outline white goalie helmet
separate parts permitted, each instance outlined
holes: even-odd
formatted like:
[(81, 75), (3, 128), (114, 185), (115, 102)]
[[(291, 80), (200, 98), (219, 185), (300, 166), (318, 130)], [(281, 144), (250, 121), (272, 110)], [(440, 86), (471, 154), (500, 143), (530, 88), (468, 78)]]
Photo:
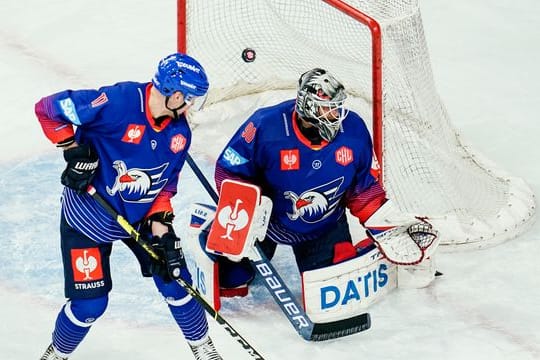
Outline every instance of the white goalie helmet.
[(296, 103), (296, 110), (300, 117), (312, 124), (317, 128), (320, 135), (326, 141), (331, 142), (336, 136), (341, 127), (341, 124), (347, 115), (348, 111), (344, 106), (345, 99), (347, 98), (344, 87), (336, 78), (323, 69), (319, 68), (314, 68), (301, 75), (299, 82)]

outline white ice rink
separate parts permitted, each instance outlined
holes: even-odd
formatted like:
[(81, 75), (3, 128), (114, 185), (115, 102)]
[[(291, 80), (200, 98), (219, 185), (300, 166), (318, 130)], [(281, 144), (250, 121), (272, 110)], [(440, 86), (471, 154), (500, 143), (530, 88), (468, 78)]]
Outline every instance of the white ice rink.
[[(46, 140), (33, 113), (33, 105), (41, 97), (66, 88), (96, 87), (124, 80), (149, 81), (158, 60), (176, 49), (175, 28), (176, 0), (93, 0), (0, 0), (0, 79), (2, 84), (0, 114), (0, 326), (0, 358), (4, 360), (37, 360), (49, 342), (57, 312), (64, 301), (58, 230), (60, 175), (64, 163), (58, 151)], [(526, 234), (491, 249), (441, 254), (439, 269), (445, 274), (426, 290), (397, 290), (370, 309), (374, 325), (368, 332), (322, 343), (306, 343), (296, 333), (261, 284), (256, 283), (250, 297), (236, 301), (224, 301), (222, 314), (268, 360), (436, 359), (540, 360), (540, 222), (536, 222)], [(540, 3), (536, 0), (421, 0), (421, 9), (437, 87), (455, 125), (474, 148), (506, 170), (526, 180), (536, 194), (540, 194), (540, 86)], [(115, 246), (112, 257), (114, 287), (107, 313), (99, 320), (71, 359), (161, 359), (192, 359), (192, 354), (150, 281), (139, 277), (136, 262), (122, 245)], [(214, 341), (226, 360), (251, 358), (213, 320), (209, 320)], [(175, 201), (179, 209), (196, 200), (211, 202), (187, 167), (183, 174), (185, 184)], [(299, 291), (296, 271), (287, 249), (279, 250), (275, 264), (297, 295)], [(205, 155), (200, 140), (194, 143), (193, 155)], [(213, 165), (201, 158), (201, 167), (209, 175)], [(213, 143), (212, 135), (195, 131), (195, 135)]]

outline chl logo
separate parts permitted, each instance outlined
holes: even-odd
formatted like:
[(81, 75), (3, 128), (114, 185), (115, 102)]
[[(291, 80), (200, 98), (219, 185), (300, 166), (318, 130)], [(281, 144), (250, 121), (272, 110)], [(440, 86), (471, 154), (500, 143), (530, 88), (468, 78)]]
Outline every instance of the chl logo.
[(103, 275), (101, 263), (101, 255), (98, 248), (88, 248), (84, 249), (71, 249), (71, 255), (73, 274), (75, 282), (86, 282), (99, 280), (103, 279)]
[(179, 134), (178, 134), (171, 138), (170, 148), (172, 152), (176, 154), (184, 149), (187, 143), (186, 139), (183, 135)]
[(353, 160), (353, 150), (345, 146), (342, 146), (335, 151), (335, 157), (336, 163), (341, 164), (339, 165), (345, 166), (349, 165)]

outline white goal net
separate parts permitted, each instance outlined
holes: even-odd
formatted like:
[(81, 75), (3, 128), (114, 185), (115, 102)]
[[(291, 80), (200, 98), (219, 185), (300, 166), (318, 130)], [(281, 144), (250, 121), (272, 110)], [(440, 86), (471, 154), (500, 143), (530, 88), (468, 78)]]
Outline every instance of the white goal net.
[[(300, 74), (314, 67), (321, 67), (330, 71), (344, 83), (351, 99), (348, 106), (360, 114), (371, 128), (377, 154), (383, 165), (383, 184), (389, 195), (403, 211), (419, 215), (427, 215), (441, 231), (443, 245), (454, 248), (479, 248), (496, 244), (516, 236), (527, 227), (535, 212), (535, 199), (530, 189), (521, 179), (510, 176), (466, 146), (453, 127), (435, 86), (419, 8), (418, 0), (351, 0), (345, 3), (339, 0), (179, 0), (179, 49), (197, 58), (207, 70), (211, 83), (209, 103), (205, 111), (192, 120), (196, 123), (226, 121), (234, 128), (247, 118), (256, 107), (295, 96), (294, 90)], [(237, 100), (238, 114), (224, 113), (219, 104)]]

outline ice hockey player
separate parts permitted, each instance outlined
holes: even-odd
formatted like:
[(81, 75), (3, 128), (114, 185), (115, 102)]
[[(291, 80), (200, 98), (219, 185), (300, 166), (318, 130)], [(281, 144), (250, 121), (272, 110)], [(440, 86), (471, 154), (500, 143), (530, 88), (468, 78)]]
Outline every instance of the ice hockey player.
[[(105, 312), (112, 285), (109, 259), (113, 242), (121, 239), (129, 246), (140, 263), (143, 276), (152, 277), (189, 345), (196, 359), (222, 359), (209, 336), (206, 315), (201, 305), (184, 290), (175, 279), (181, 278), (191, 283), (191, 277), (186, 267), (179, 239), (175, 234), (172, 223), (174, 217), (170, 199), (177, 193), (178, 179), (192, 138), (185, 115), (186, 110), (200, 107), (207, 93), (209, 83), (204, 69), (196, 60), (186, 54), (174, 53), (162, 59), (151, 82), (123, 82), (93, 90), (67, 90), (42, 98), (35, 106), (36, 115), (47, 138), (63, 151), (66, 167), (61, 176), (61, 182), (64, 186), (61, 204), (60, 236), (63, 264), (66, 302), (59, 312), (52, 335), (52, 341), (40, 360), (54, 360), (67, 359), (82, 341), (98, 318)], [(154, 262), (102, 207), (86, 192), (90, 184), (119, 213), (145, 235), (164, 262)]]
[[(265, 238), (260, 245), (268, 257), (272, 258), (277, 244), (291, 245), (300, 274), (327, 268), (370, 251), (375, 246), (352, 238), (346, 214), (347, 208), (373, 236), (400, 224), (399, 242), (405, 237), (413, 244), (427, 235), (431, 242), (426, 247), (430, 246), (437, 236), (429, 222), (405, 215), (406, 221), (399, 224), (391, 223), (394, 218), (404, 218), (388, 198), (377, 178), (378, 170), (374, 156), (370, 134), (362, 118), (344, 106), (347, 95), (341, 82), (323, 68), (313, 68), (300, 76), (296, 98), (268, 107), (259, 109), (244, 122), (226, 145), (217, 160), (215, 174), (216, 187), (220, 189), (225, 179), (258, 185), (262, 194), (271, 200), (273, 207)], [(217, 260), (219, 264), (219, 282), (222, 296), (244, 296), (247, 292), (247, 285), (255, 275), (248, 261), (239, 257), (250, 254), (241, 254), (230, 261), (221, 255)], [(429, 273), (418, 286), (426, 286), (433, 278), (435, 272), (431, 265), (431, 259), (423, 259), (424, 252), (417, 259)], [(332, 281), (332, 277), (338, 278), (341, 274), (326, 271), (324, 280)]]

